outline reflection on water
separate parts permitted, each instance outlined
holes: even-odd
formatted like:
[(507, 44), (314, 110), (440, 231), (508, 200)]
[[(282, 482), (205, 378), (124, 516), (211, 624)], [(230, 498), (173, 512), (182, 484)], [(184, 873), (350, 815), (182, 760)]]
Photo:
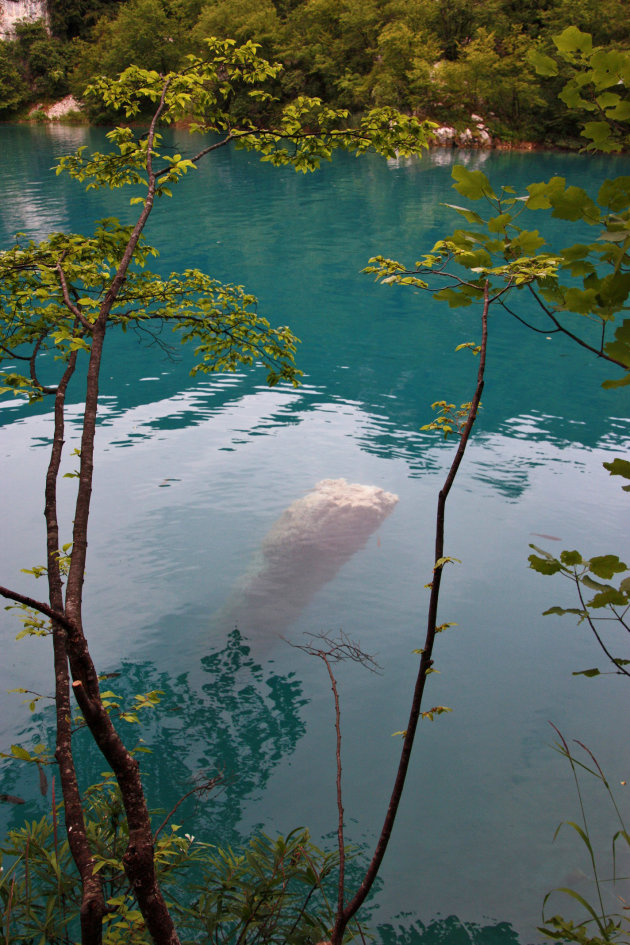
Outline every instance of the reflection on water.
[[(303, 712), (306, 702), (295, 674), (280, 676), (256, 664), (237, 630), (232, 631), (224, 648), (201, 659), (195, 674), (195, 685), (191, 685), (187, 673), (171, 674), (149, 662), (123, 663), (104, 679), (102, 686), (116, 694), (122, 706), (131, 707), (134, 695), (151, 690), (161, 690), (160, 707), (141, 713), (141, 726), (121, 724), (128, 745), (140, 744), (150, 752), (139, 755), (150, 807), (169, 810), (201, 780), (221, 775), (224, 783), (203, 803), (191, 798), (181, 812), (194, 835), (207, 842), (228, 846), (239, 841), (238, 827), (244, 804), (263, 790), (275, 766), (283, 758), (289, 757), (305, 730)], [(41, 804), (37, 771), (29, 766), (11, 765), (3, 770), (3, 792), (26, 799), (25, 805), (16, 808), (9, 823), (15, 826), (35, 815)], [(75, 756), (85, 785), (99, 781), (104, 762), (95, 755), (89, 735), (76, 737)], [(52, 708), (38, 713), (29, 729), (18, 734), (21, 741), (30, 736), (50, 745), (54, 744), (54, 716)]]
[[(472, 474), (473, 479), (500, 492), (510, 501), (517, 501), (529, 486), (537, 468), (546, 468), (562, 475), (568, 461), (567, 454), (572, 456), (573, 472), (592, 472), (591, 453), (587, 451), (576, 457), (574, 448), (582, 436), (584, 422), (566, 422), (563, 418), (528, 414), (507, 421), (503, 426), (502, 435), (488, 434), (480, 437), (483, 447), (483, 457), (475, 459)], [(616, 420), (594, 446), (601, 450), (610, 450), (612, 454), (625, 453), (630, 445), (630, 420)], [(555, 429), (561, 431), (560, 436), (554, 433)], [(611, 454), (606, 460), (613, 459)]]
[(78, 125), (65, 124), (58, 121), (44, 123), (41, 127), (43, 133), (54, 145), (55, 152), (59, 151), (63, 154), (69, 153), (76, 150), (80, 147), (88, 145), (90, 136), (90, 128), (86, 125), (76, 124)]
[(518, 943), (518, 937), (515, 931), (509, 924), (504, 922), (482, 925), (463, 921), (453, 915), (443, 919), (436, 919), (426, 925), (418, 922), (409, 924), (403, 916), (399, 918), (398, 925), (386, 924), (378, 927), (379, 942), (383, 945), (509, 945)]
[[(429, 166), (438, 167), (447, 167), (452, 168), (455, 164), (467, 166), (471, 170), (481, 170), (490, 156), (491, 151), (482, 149), (467, 150), (452, 148), (437, 148), (432, 148), (423, 155), (421, 160)], [(390, 170), (398, 170), (402, 168), (413, 168), (419, 159), (414, 156), (400, 156), (387, 159), (386, 164)]]

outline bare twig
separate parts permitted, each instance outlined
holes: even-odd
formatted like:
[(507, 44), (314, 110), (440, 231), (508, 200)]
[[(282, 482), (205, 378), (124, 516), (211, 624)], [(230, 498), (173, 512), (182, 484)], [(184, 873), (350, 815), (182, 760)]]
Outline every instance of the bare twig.
[(222, 783), (224, 778), (222, 773), (214, 777), (194, 786), (194, 787), (182, 796), (181, 796), (162, 822), (155, 832), (153, 838), (155, 843), (158, 837), (161, 832), (167, 825), (170, 820), (182, 803), (191, 796), (195, 794), (201, 794), (208, 793), (217, 785)]
[(340, 705), (337, 681), (332, 669), (332, 664), (347, 660), (356, 662), (373, 672), (378, 672), (380, 668), (372, 656), (366, 653), (340, 630), (338, 639), (325, 633), (317, 634), (307, 634), (311, 642), (304, 644), (290, 644), (307, 653), (319, 657), (324, 663), (328, 673), (334, 698), (336, 742), (336, 796), (338, 816), (337, 833), (338, 841), (339, 871), (337, 889), (337, 911), (335, 919), (335, 926), (342, 921), (345, 898), (345, 866), (344, 813), (342, 788), (341, 731)]
[(381, 669), (374, 657), (362, 650), (360, 646), (350, 639), (343, 631), (339, 631), (338, 638), (326, 633), (306, 633), (305, 637), (310, 641), (301, 645), (288, 640), (290, 645), (310, 655), (316, 656), (323, 659), (325, 655), (330, 662), (335, 663), (348, 660), (359, 663), (371, 672), (380, 673)]

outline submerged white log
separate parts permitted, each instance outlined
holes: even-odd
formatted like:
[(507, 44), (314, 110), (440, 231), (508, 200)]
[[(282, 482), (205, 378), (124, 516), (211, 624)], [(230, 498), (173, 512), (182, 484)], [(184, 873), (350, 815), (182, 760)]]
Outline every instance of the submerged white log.
[(220, 621), (223, 628), (231, 629), (236, 625), (248, 638), (281, 634), (294, 622), (317, 591), (335, 577), (340, 568), (362, 547), (397, 504), (399, 497), (375, 486), (348, 483), (345, 479), (326, 479), (319, 482), (309, 493), (294, 502), (285, 510), (266, 535), (256, 561), (235, 588)]
[(15, 25), (20, 20), (27, 20), (31, 21), (42, 20), (48, 25), (48, 12), (46, 0), (0, 0), (0, 39), (11, 39), (15, 34)]

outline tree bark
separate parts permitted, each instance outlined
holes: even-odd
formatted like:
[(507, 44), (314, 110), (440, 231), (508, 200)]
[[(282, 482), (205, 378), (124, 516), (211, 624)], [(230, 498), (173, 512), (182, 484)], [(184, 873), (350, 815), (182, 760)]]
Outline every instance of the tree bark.
[[(105, 903), (100, 875), (94, 872), (94, 862), (86, 832), (81, 795), (79, 790), (72, 749), (72, 712), (70, 696), (70, 678), (66, 648), (67, 629), (54, 618), (52, 624), (53, 653), (55, 674), (56, 742), (55, 755), (59, 768), (65, 815), (66, 831), (71, 852), (80, 874), (82, 887), (82, 898), (80, 914), (82, 941), (85, 945), (102, 945), (102, 922), (105, 911)], [(47, 568), (50, 605), (54, 611), (63, 611), (63, 585), (59, 562), (60, 547), (57, 508), (57, 483), (64, 442), (64, 410), (67, 387), (76, 367), (77, 351), (70, 355), (68, 366), (55, 393), (53, 444), (46, 478), (45, 497), (45, 514), (47, 538)]]
[(137, 761), (125, 747), (102, 703), (98, 678), (83, 629), (82, 612), (82, 598), (88, 542), (88, 527), (93, 483), (94, 453), (100, 369), (109, 316), (122, 287), (141, 235), (154, 203), (156, 188), (156, 176), (153, 172), (151, 154), (156, 127), (163, 109), (167, 84), (149, 129), (147, 166), (148, 186), (145, 204), (131, 235), (111, 284), (102, 302), (98, 317), (92, 328), (82, 432), (79, 477), (74, 519), (72, 556), (68, 573), (64, 612), (69, 622), (66, 630), (65, 645), (73, 681), (73, 690), (78, 704), (96, 744), (110, 765), (119, 785), (128, 825), (129, 839), (123, 863), (148, 931), (156, 945), (179, 945), (179, 938), (158, 884), (155, 871), (153, 833)]

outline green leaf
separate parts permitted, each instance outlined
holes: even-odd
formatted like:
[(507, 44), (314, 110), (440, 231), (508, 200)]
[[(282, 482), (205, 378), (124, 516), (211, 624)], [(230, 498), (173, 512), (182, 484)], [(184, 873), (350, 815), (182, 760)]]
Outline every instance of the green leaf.
[(594, 677), (600, 675), (600, 670), (596, 668), (592, 668), (587, 670), (581, 671), (576, 671), (571, 674), (577, 676), (582, 675), (588, 677)]
[(600, 211), (597, 205), (582, 187), (570, 186), (566, 190), (553, 192), (550, 197), (550, 202), (553, 209), (552, 216), (567, 220), (575, 221), (579, 219), (583, 219), (589, 222), (597, 222), (600, 217)]
[(587, 573), (581, 577), (581, 582), (588, 588), (593, 590), (600, 591), (608, 589), (609, 585), (602, 584), (593, 580)]
[(608, 308), (614, 312), (622, 308), (630, 292), (630, 273), (626, 273), (614, 272), (604, 277), (601, 281), (599, 287), (599, 300), (602, 308)]
[(445, 203), (444, 206), (453, 209), (466, 219), (468, 223), (483, 225), (485, 220), (476, 212), (466, 208), (451, 204)]
[(464, 196), (474, 200), (480, 199), (485, 196), (496, 199), (496, 195), (493, 190), (487, 177), (481, 171), (475, 170), (471, 171), (460, 165), (455, 165), (452, 172), (452, 176), (455, 181), (454, 188)]
[(566, 184), (565, 178), (559, 177), (553, 177), (547, 182), (535, 183), (528, 186), (527, 190), (530, 195), (526, 204), (529, 209), (547, 209), (551, 207), (551, 197), (558, 193), (563, 192)]
[(545, 244), (545, 239), (541, 236), (537, 230), (529, 231), (523, 230), (510, 240), (510, 248), (515, 251), (519, 250), (524, 255), (532, 255), (536, 253), (539, 248)]
[[(609, 380), (603, 382), (602, 387), (606, 389), (612, 389), (630, 385), (630, 372), (623, 377), (619, 379)], [(630, 491), (629, 487), (623, 487), (623, 490)]]
[(530, 568), (543, 575), (552, 575), (562, 570), (560, 562), (554, 559), (541, 558), (535, 555), (530, 555), (528, 558)]
[(560, 34), (552, 37), (553, 41), (560, 53), (580, 53), (588, 56), (592, 51), (592, 38), (590, 34), (580, 31), (576, 26), (569, 26)]
[(628, 602), (627, 596), (612, 586), (604, 591), (598, 593), (588, 602), (588, 606), (596, 609), (608, 606), (625, 606)]
[(529, 49), (527, 52), (527, 59), (530, 64), (533, 65), (538, 75), (547, 76), (554, 76), (558, 74), (558, 65), (552, 58), (544, 54), (538, 49)]
[(31, 760), (31, 756), (29, 752), (21, 746), (13, 744), (15, 745), (11, 745), (11, 754), (15, 757), (21, 760), (29, 761)]
[(590, 571), (597, 576), (607, 580), (613, 577), (614, 575), (628, 570), (628, 566), (615, 555), (605, 555), (592, 558), (588, 563)]
[(473, 300), (469, 295), (451, 288), (445, 288), (434, 293), (433, 297), (437, 300), (443, 301), (447, 301), (450, 308), (453, 308), (471, 305)]
[(560, 559), (562, 563), (568, 566), (574, 566), (583, 562), (582, 555), (577, 551), (562, 551), (560, 555)]
[(591, 139), (593, 149), (605, 152), (616, 150), (617, 145), (610, 124), (605, 121), (594, 121), (590, 122), (586, 122), (581, 132), (581, 136)]
[(548, 615), (559, 615), (572, 614), (583, 617), (586, 613), (578, 608), (562, 608), (556, 605), (543, 612), (543, 616)]
[(513, 218), (511, 213), (502, 213), (495, 217), (489, 219), (487, 223), (489, 232), (494, 233), (501, 233), (505, 232), (506, 226)]
[(429, 710), (421, 712), (421, 718), (430, 721), (434, 721), (435, 715), (439, 715), (452, 712), (452, 709), (446, 706), (439, 705), (433, 707)]
[(609, 107), (606, 108), (606, 117), (613, 120), (626, 122), (630, 117), (630, 102), (626, 101), (621, 101), (618, 96), (618, 103), (613, 108)]
[(446, 563), (461, 563), (461, 560), (454, 557), (449, 556), (439, 557), (435, 563), (434, 567), (434, 571), (443, 568)]
[[(616, 328), (615, 335), (615, 341), (605, 344), (605, 350), (607, 354), (627, 366), (630, 373), (630, 319), (624, 319), (621, 325)], [(630, 381), (624, 377), (618, 381), (605, 381), (603, 387), (621, 386)]]

